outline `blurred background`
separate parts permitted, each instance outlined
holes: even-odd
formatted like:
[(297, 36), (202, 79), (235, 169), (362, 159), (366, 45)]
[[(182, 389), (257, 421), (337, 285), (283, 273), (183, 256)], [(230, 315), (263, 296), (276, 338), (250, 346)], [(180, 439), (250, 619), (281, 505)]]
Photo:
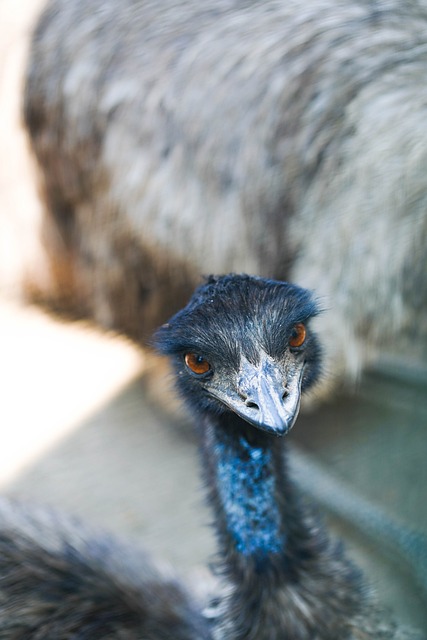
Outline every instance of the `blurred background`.
[[(41, 282), (48, 277), (46, 261), (39, 242), (42, 206), (38, 196), (33, 167), (21, 121), (22, 82), (30, 34), (44, 2), (40, 0), (0, 0), (0, 371), (1, 387), (0, 418), (0, 492), (27, 500), (54, 505), (126, 536), (142, 540), (149, 549), (186, 572), (207, 562), (214, 549), (209, 523), (210, 516), (203, 504), (193, 435), (184, 415), (161, 409), (156, 401), (156, 389), (162, 372), (149, 354), (118, 333), (103, 330), (87, 321), (65, 321), (25, 301), (21, 285), (28, 275)], [(381, 594), (381, 598), (393, 608), (400, 619), (427, 628), (426, 598), (427, 588), (427, 504), (425, 488), (427, 484), (427, 369), (379, 364), (366, 372), (356, 386), (305, 411), (292, 435), (294, 473), (305, 491), (325, 508), (333, 528), (343, 536)]]

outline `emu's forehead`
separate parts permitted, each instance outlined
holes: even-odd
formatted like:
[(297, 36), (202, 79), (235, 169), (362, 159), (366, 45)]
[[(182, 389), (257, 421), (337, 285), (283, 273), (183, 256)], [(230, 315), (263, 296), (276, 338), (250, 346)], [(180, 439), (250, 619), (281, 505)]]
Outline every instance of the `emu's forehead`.
[(231, 275), (212, 279), (197, 289), (186, 307), (175, 315), (156, 334), (156, 346), (165, 354), (177, 354), (189, 349), (195, 349), (207, 355), (213, 354), (217, 358), (224, 358), (224, 361), (238, 363), (242, 355), (252, 362), (257, 359), (260, 349), (273, 357), (282, 355), (294, 323), (305, 322), (317, 313), (317, 305), (310, 292), (295, 285), (249, 276), (236, 276)]
[(316, 313), (316, 305), (310, 292), (293, 284), (245, 276), (231, 278), (227, 276), (213, 284), (202, 287), (196, 292), (194, 307), (190, 301), (190, 307), (202, 309), (205, 314), (217, 314), (223, 317), (231, 316), (242, 322), (255, 322), (259, 324), (267, 317), (276, 322), (283, 322), (287, 317), (291, 323), (297, 317), (306, 318)]
[(257, 341), (278, 331), (281, 332), (291, 328), (295, 323), (309, 320), (317, 312), (315, 305), (310, 298), (298, 299), (294, 296), (272, 295), (268, 296), (264, 294), (250, 297), (230, 298), (206, 301), (194, 310), (194, 326), (200, 326), (207, 325), (212, 335), (216, 333), (222, 334), (225, 330), (229, 335), (235, 335), (239, 338), (245, 337)]
[(242, 358), (254, 363), (258, 362), (262, 354), (267, 354), (275, 358), (282, 355), (286, 347), (290, 332), (295, 322), (305, 319), (299, 316), (289, 315), (285, 313), (269, 313), (253, 307), (245, 309), (239, 308), (234, 311), (230, 309), (211, 309), (201, 317), (197, 313), (191, 328), (191, 339), (195, 347), (208, 354), (224, 360), (229, 365), (234, 363), (237, 368)]

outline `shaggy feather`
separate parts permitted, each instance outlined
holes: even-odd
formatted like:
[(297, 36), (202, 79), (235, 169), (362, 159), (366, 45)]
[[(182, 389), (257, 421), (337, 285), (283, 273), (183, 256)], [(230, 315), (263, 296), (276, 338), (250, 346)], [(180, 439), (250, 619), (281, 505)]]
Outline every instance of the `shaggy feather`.
[(334, 365), (329, 368), (340, 382), (379, 353), (424, 363), (427, 352), (427, 240), (427, 134), (425, 69), (427, 64), (427, 8), (424, 0), (315, 0), (264, 1), (132, 0), (50, 0), (34, 35), (26, 83), (25, 119), (41, 169), (48, 210), (44, 234), (56, 288), (52, 293), (75, 310), (88, 313), (104, 325), (120, 329), (141, 340), (182, 305), (202, 273), (236, 271), (294, 281), (317, 292), (334, 310), (320, 318), (322, 342)]

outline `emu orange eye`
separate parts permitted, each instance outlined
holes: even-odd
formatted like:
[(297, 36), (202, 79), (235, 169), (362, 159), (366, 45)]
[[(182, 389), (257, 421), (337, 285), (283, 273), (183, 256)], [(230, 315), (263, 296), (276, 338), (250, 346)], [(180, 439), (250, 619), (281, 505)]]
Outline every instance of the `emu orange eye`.
[(305, 341), (306, 337), (306, 329), (304, 323), (297, 323), (293, 328), (291, 335), (289, 339), (289, 343), (290, 347), (297, 348), (302, 346)]
[(204, 374), (210, 371), (211, 367), (210, 363), (202, 356), (192, 353), (187, 353), (185, 356), (185, 362), (190, 371), (198, 375)]

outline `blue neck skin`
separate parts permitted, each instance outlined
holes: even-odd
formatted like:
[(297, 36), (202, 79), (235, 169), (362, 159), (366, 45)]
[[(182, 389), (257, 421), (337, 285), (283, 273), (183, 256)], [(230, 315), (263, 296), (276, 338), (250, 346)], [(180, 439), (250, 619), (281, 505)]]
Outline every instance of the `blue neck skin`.
[(259, 566), (264, 564), (268, 557), (283, 553), (285, 548), (286, 540), (281, 513), (277, 501), (280, 490), (278, 486), (278, 461), (271, 446), (273, 437), (262, 434), (253, 433), (253, 428), (237, 418), (229, 425), (214, 427), (212, 434), (213, 438), (209, 445), (210, 464), (214, 464), (214, 470), (216, 489), (214, 501), (237, 554), (247, 558), (253, 558)]

